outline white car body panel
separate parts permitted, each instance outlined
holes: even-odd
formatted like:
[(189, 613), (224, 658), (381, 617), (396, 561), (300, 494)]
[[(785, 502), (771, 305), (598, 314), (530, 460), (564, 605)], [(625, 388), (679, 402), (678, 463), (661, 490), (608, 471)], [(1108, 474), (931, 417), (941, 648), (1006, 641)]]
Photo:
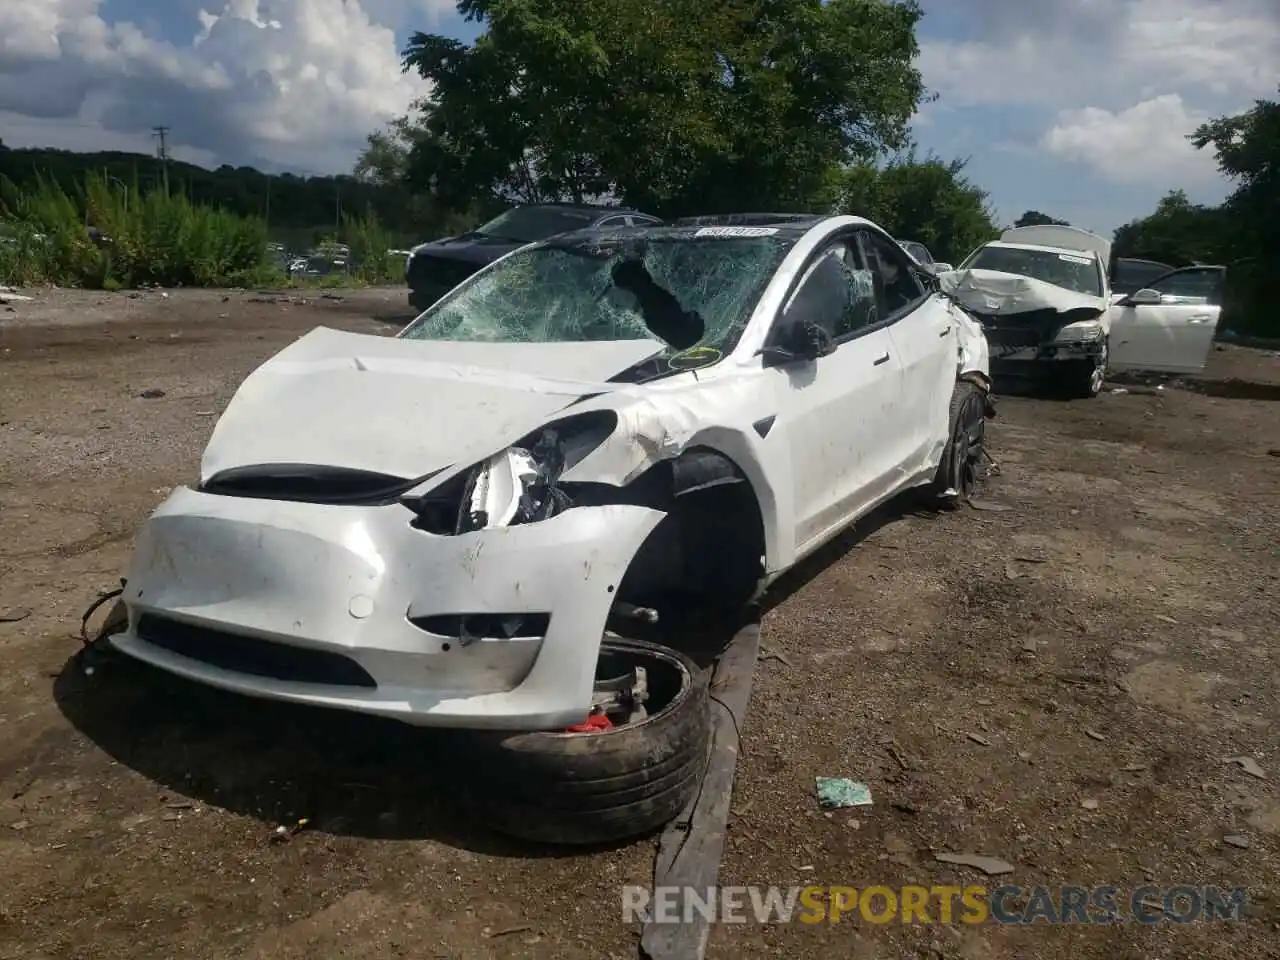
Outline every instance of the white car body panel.
[[(265, 362), (245, 379), (215, 427), (201, 463), (201, 480), (206, 481), (221, 471), (254, 464), (274, 463), (323, 464), (409, 477), (428, 474), (461, 459), (466, 465), (517, 439), (584, 394), (613, 389), (598, 382), (662, 349), (660, 342), (645, 340), (561, 344), (496, 344), (414, 341), (321, 328), (315, 329)], [(320, 414), (324, 430), (306, 427)]]
[(1196, 373), (1204, 370), (1221, 313), (1221, 307), (1204, 304), (1170, 302), (1157, 305), (1126, 306), (1121, 303), (1113, 304), (1107, 313), (1111, 338), (1111, 368), (1116, 371), (1137, 370), (1176, 373)]
[[(1146, 290), (1161, 294), (1158, 303), (1134, 304), (1125, 297), (1115, 298), (1108, 312), (1111, 330), (1112, 368), (1118, 371), (1133, 370), (1188, 374), (1200, 373), (1206, 365), (1221, 314), (1221, 297), (1225, 271), (1216, 267), (1190, 267), (1171, 271), (1163, 277), (1156, 278)], [(1163, 292), (1166, 282), (1175, 276), (1195, 272), (1217, 274), (1218, 296), (1189, 296)]]
[(964, 269), (939, 275), (939, 284), (943, 290), (969, 308), (982, 313), (1004, 315), (1047, 309), (1063, 312), (1078, 309), (1095, 309), (1104, 314), (1110, 304), (1110, 296), (1094, 297), (1029, 277), (984, 269)]
[[(268, 464), (317, 464), (417, 480), (416, 492), (432, 490), (481, 462), (491, 463), (487, 526), (460, 535), (436, 535), (411, 527), (412, 512), (399, 502), (354, 505), (261, 499), (177, 488), (155, 512), (139, 538), (123, 595), (130, 624), (110, 641), (124, 652), (184, 676), (241, 693), (392, 716), (419, 725), (512, 729), (558, 728), (581, 720), (589, 709), (595, 660), (613, 594), (636, 551), (665, 514), (639, 506), (572, 507), (545, 521), (504, 525), (522, 461), (510, 445), (557, 417), (610, 409), (617, 428), (561, 478), (623, 487), (653, 465), (696, 447), (718, 451), (738, 465), (755, 495), (764, 525), (764, 582), (769, 582), (892, 495), (933, 480), (950, 430), (948, 405), (958, 376), (989, 382), (988, 348), (980, 325), (943, 295), (930, 294), (901, 316), (853, 336), (816, 361), (767, 366), (761, 354), (775, 318), (810, 259), (841, 232), (875, 226), (860, 218), (832, 217), (810, 228), (786, 254), (758, 301), (735, 347), (717, 364), (640, 384), (603, 382), (661, 348), (656, 341), (505, 345), (382, 338), (317, 329), (278, 354), (247, 377), (214, 430), (201, 465), (202, 484), (226, 470)], [(164, 618), (180, 626), (344, 656), (373, 677), (374, 687), (280, 680), (225, 669), (176, 653), (138, 634), (145, 616)], [(543, 635), (498, 640), (434, 633), (409, 621), (471, 614), (550, 616)]]

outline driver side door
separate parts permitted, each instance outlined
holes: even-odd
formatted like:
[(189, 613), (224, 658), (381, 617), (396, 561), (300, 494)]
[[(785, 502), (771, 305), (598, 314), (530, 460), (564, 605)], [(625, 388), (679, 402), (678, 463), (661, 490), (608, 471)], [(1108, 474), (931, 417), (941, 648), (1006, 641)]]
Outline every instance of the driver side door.
[[(774, 428), (785, 438), (792, 467), (796, 557), (811, 552), (893, 491), (898, 480), (895, 412), (902, 393), (902, 366), (884, 318), (879, 315), (872, 278), (853, 234), (831, 241), (809, 261), (775, 321), (764, 351), (765, 374), (774, 395), (777, 413)], [(829, 336), (830, 352), (815, 359), (787, 361), (771, 354), (771, 348), (790, 342), (803, 324), (816, 324)]]
[(1159, 303), (1135, 303), (1132, 294), (1110, 306), (1110, 368), (1115, 371), (1136, 370), (1177, 373), (1195, 373), (1204, 369), (1221, 313), (1226, 271), (1224, 267), (1207, 266), (1175, 269), (1143, 287), (1160, 293)]

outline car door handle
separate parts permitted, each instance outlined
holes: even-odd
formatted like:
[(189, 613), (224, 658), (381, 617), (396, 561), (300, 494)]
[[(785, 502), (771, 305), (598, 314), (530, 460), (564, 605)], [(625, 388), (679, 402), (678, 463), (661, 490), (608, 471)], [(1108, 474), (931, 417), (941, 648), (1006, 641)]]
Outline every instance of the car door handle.
[(878, 358), (874, 361), (873, 365), (881, 365), (888, 362), (890, 358), (890, 353), (885, 353), (884, 355)]
[(948, 325), (940, 330), (938, 334), (939, 338), (945, 338), (951, 333), (952, 327)]
[(1187, 324), (1200, 324), (1210, 322), (1214, 319), (1211, 315), (1198, 315), (1187, 318)]

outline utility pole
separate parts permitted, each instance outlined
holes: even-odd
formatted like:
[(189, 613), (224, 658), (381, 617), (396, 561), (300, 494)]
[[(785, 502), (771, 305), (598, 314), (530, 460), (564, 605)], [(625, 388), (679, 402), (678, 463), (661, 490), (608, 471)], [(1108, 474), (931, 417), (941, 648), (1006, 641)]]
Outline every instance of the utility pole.
[(168, 167), (169, 154), (167, 142), (170, 127), (161, 125), (153, 128), (153, 135), (158, 139), (157, 156), (162, 165), (163, 182), (166, 195), (168, 195), (169, 190)]

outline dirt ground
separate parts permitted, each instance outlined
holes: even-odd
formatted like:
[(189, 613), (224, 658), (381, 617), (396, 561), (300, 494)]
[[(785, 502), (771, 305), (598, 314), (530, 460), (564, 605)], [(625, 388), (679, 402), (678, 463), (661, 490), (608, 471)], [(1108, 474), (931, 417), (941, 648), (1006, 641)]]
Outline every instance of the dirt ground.
[[(1280, 358), (1260, 351), (1218, 350), (1206, 384), (1112, 393), (1080, 403), (1004, 398), (988, 438), (1000, 469), (983, 494), (986, 508), (939, 515), (889, 514), (790, 576), (768, 599), (761, 659), (747, 719), (721, 882), (731, 884), (1173, 884), (1248, 886), (1251, 918), (1243, 923), (1109, 927), (834, 925), (718, 925), (710, 941), (710, 958), (1220, 958), (1280, 956), (1280, 682)], [(250, 368), (315, 324), (389, 334), (404, 296), (397, 289), (338, 294), (170, 293), (98, 295), (53, 291), (0, 316), (0, 618), (0, 716), (0, 958), (60, 958), (634, 958), (638, 929), (621, 921), (621, 885), (651, 883), (654, 842), (570, 854), (516, 846), (471, 823), (450, 794), (450, 761), (411, 728), (219, 695), (124, 662), (85, 676), (72, 661), (83, 608), (122, 573), (134, 531), (171, 486), (190, 481), (217, 413)], [(825, 815), (814, 801), (814, 776), (847, 776), (870, 784), (875, 806)], [(1015, 865), (1011, 877), (989, 878), (933, 859), (941, 851), (995, 855)], [(311, 819), (290, 843), (269, 842), (276, 825)], [(1223, 759), (1253, 757), (1262, 778)]]

